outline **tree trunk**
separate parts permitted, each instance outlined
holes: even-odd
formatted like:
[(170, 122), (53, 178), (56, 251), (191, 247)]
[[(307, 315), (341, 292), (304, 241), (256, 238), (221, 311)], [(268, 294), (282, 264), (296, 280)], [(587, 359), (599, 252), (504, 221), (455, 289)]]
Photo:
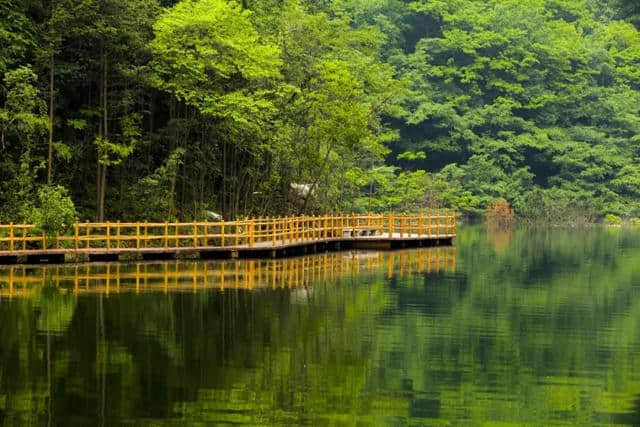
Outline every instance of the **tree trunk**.
[[(97, 151), (96, 170), (96, 211), (95, 220), (99, 221), (101, 185), (102, 183), (102, 165), (100, 160), (101, 158), (101, 151), (99, 146), (100, 145), (96, 146)], [(99, 108), (102, 109), (103, 102), (102, 97), (103, 97), (102, 68), (102, 62), (101, 64), (101, 70), (99, 86)], [(103, 139), (103, 122), (101, 119), (98, 124), (98, 138)], [(101, 48), (101, 59), (102, 57), (102, 46)]]
[[(103, 133), (103, 140), (107, 142), (109, 137), (108, 128), (108, 97), (107, 74), (107, 56), (103, 48), (102, 55), (102, 99), (103, 121), (102, 125)], [(104, 204), (106, 189), (106, 185), (107, 165), (103, 163), (101, 166), (99, 193), (98, 216), (98, 221), (103, 223), (105, 208)]]
[(53, 52), (51, 53), (50, 60), (50, 73), (49, 77), (50, 83), (49, 111), (48, 136), (48, 159), (47, 180), (47, 184), (52, 185), (53, 152), (53, 129), (55, 98), (54, 75), (54, 69), (55, 65)]

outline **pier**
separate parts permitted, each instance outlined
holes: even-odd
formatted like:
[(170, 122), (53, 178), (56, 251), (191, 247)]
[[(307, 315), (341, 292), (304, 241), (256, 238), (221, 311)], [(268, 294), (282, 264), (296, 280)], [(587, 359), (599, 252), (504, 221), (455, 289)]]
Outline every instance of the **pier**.
[(380, 215), (354, 215), (303, 216), (272, 218), (259, 218), (230, 221), (208, 222), (164, 222), (160, 223), (136, 222), (75, 223), (67, 233), (49, 236), (37, 230), (36, 226), (27, 224), (0, 225), (0, 264), (25, 264), (76, 262), (100, 262), (126, 259), (221, 258), (273, 258), (331, 250), (350, 249), (393, 249), (409, 247), (451, 245), (456, 233), (456, 220), (454, 216), (401, 215), (396, 214)]

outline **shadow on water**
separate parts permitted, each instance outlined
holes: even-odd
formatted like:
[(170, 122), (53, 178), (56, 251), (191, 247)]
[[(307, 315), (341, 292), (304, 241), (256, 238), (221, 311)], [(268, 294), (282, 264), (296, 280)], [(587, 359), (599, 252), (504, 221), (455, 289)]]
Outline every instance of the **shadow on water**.
[(276, 425), (360, 425), (513, 423), (518, 425), (577, 424), (638, 424), (640, 418), (640, 275), (640, 233), (632, 230), (515, 230), (495, 236), (480, 226), (461, 229), (455, 248), (433, 248), (394, 252), (361, 252), (333, 253), (287, 260), (141, 263), (0, 270), (0, 425), (227, 424)]

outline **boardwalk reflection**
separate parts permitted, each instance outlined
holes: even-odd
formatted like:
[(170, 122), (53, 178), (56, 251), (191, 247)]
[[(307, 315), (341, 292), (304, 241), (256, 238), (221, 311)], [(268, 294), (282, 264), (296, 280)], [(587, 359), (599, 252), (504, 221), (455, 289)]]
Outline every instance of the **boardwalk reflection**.
[(444, 247), (392, 252), (347, 252), (329, 253), (297, 258), (277, 260), (244, 260), (205, 262), (199, 261), (188, 262), (184, 261), (100, 264), (86, 264), (71, 266), (13, 266), (0, 269), (0, 298), (12, 298), (32, 295), (46, 287), (56, 287), (61, 292), (71, 292), (75, 294), (100, 294), (158, 292), (195, 292), (211, 289), (234, 289), (291, 288), (312, 285), (319, 282), (330, 281), (364, 273), (383, 273), (387, 276), (446, 271), (454, 271), (456, 267), (456, 247)]

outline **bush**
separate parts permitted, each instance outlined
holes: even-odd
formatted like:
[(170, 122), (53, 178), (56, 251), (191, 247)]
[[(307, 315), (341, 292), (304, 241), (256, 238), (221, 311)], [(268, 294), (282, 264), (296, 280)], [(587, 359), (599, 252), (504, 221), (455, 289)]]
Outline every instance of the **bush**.
[(513, 210), (505, 199), (500, 198), (495, 200), (489, 205), (485, 211), (485, 219), (489, 225), (501, 228), (507, 228), (513, 225), (515, 218)]
[(531, 224), (550, 225), (586, 225), (594, 222), (597, 216), (597, 210), (593, 200), (593, 196), (588, 194), (578, 194), (566, 190), (558, 189), (545, 189), (535, 188), (519, 198), (516, 204), (516, 208), (519, 218), (526, 222)]
[(622, 223), (622, 219), (618, 216), (610, 213), (611, 214), (607, 214), (604, 218), (604, 223), (608, 225), (619, 225)]
[(59, 234), (63, 234), (72, 227), (77, 215), (74, 203), (68, 195), (66, 188), (59, 186), (43, 186), (38, 191), (36, 205), (26, 216), (30, 223), (34, 224), (40, 233), (44, 233), (48, 238), (52, 238)]

